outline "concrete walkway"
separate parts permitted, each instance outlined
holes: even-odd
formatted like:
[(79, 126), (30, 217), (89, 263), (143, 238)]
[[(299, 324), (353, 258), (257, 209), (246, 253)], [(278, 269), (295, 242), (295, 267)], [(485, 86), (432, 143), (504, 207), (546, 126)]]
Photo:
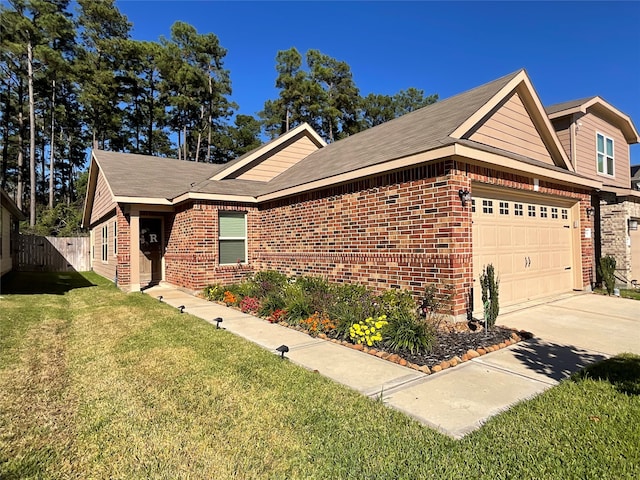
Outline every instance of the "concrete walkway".
[(284, 343), (290, 350), (286, 355), (291, 361), (374, 398), (382, 397), (386, 404), (454, 438), (460, 438), (481, 426), (487, 419), (520, 401), (537, 395), (590, 363), (624, 352), (640, 353), (640, 302), (589, 294), (572, 295), (501, 315), (499, 324), (534, 333), (535, 338), (483, 356), (436, 374), (428, 375), (337, 344), (311, 337), (305, 334), (205, 300), (167, 286), (156, 286), (144, 291), (175, 307), (185, 305), (185, 312), (213, 323), (216, 317), (223, 317), (223, 328), (272, 351)]

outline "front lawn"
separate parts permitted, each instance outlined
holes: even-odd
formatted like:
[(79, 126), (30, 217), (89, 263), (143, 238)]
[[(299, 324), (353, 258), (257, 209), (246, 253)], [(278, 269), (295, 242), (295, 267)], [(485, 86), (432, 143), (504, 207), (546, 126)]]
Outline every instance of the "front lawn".
[[(640, 300), (640, 290), (636, 289), (619, 289), (620, 297), (629, 299)], [(607, 295), (607, 289), (597, 288), (593, 292), (602, 295)]]
[(640, 356), (618, 356), (489, 421), (483, 428), (456, 442), (379, 403), (290, 363), (230, 333), (141, 294), (123, 294), (109, 282), (94, 274), (60, 276), (40, 274), (3, 279), (0, 324), (0, 479), (49, 478), (322, 478), (439, 478), (640, 478)]

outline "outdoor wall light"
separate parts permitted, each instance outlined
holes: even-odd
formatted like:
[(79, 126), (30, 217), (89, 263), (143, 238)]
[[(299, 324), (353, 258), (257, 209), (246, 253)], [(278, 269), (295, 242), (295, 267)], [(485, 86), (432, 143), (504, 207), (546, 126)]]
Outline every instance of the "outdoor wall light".
[(460, 189), (458, 192), (463, 208), (464, 207), (471, 201), (471, 194), (468, 189)]
[(213, 320), (215, 323), (216, 321), (216, 328), (219, 329), (220, 327), (220, 323), (224, 322), (222, 321), (224, 320), (220, 317), (218, 317)]
[(185, 306), (183, 305), (179, 306), (178, 309), (179, 309), (181, 314), (184, 313)]
[(281, 353), (281, 358), (284, 359), (284, 354), (289, 351), (289, 347), (285, 345), (282, 345), (278, 347), (275, 350)]
[(161, 301), (162, 303), (163, 297), (163, 296), (161, 295), (157, 297), (160, 303)]
[(595, 211), (595, 208), (591, 206), (590, 206), (586, 208), (587, 219), (594, 215)]
[(629, 231), (634, 230), (638, 230), (638, 220), (633, 219), (629, 219), (628, 223), (628, 227)]

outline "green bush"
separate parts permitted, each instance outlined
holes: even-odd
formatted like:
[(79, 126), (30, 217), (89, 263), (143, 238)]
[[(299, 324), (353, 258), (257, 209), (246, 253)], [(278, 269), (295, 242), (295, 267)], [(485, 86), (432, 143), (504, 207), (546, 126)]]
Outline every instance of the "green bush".
[(330, 285), (328, 281), (322, 277), (310, 276), (303, 276), (296, 278), (295, 283), (300, 286), (307, 296), (309, 300), (312, 310), (311, 314), (316, 311), (326, 313), (331, 303), (331, 298)]
[(613, 256), (608, 255), (601, 258), (598, 270), (602, 278), (605, 287), (609, 295), (613, 294), (615, 286), (615, 277), (616, 261)]
[(209, 285), (203, 289), (203, 294), (206, 299), (210, 301), (222, 301), (224, 296), (225, 288), (222, 284), (217, 284), (213, 285)]
[(390, 319), (388, 324), (385, 329), (385, 345), (390, 349), (397, 352), (408, 351), (413, 354), (427, 352), (431, 350), (435, 342), (435, 329), (433, 326), (411, 314), (402, 314)]
[(376, 314), (375, 295), (362, 285), (350, 284), (336, 284), (331, 285), (331, 302), (328, 308), (328, 316), (336, 322), (336, 330), (338, 337), (347, 339), (351, 326), (364, 318), (372, 317)]
[(281, 293), (274, 291), (262, 299), (261, 306), (258, 313), (261, 317), (267, 317), (272, 315), (275, 311), (280, 309), (284, 309), (285, 303)]
[(482, 299), (484, 311), (484, 317), (488, 328), (492, 328), (495, 324), (499, 311), (499, 280), (495, 274), (495, 270), (492, 264), (489, 264), (483, 268), (483, 271), (480, 277), (480, 281), (482, 292)]
[(295, 282), (286, 285), (283, 292), (284, 308), (288, 313), (287, 318), (290, 323), (297, 323), (301, 320), (310, 317), (315, 311), (311, 304), (311, 299), (304, 290), (301, 283)]
[(267, 270), (258, 272), (251, 278), (251, 282), (257, 287), (257, 296), (260, 298), (265, 298), (274, 293), (281, 293), (287, 281), (287, 276), (275, 270)]
[(388, 317), (389, 321), (391, 322), (396, 318), (414, 317), (417, 311), (417, 303), (410, 291), (402, 289), (392, 289), (384, 292), (378, 299), (380, 312)]

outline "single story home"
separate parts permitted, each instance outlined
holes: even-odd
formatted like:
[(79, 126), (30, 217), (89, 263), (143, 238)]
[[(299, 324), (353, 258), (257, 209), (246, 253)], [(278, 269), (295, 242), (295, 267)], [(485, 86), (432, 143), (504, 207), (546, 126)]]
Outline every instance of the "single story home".
[[(136, 291), (162, 281), (189, 290), (198, 290), (209, 284), (235, 281), (256, 270), (275, 269), (291, 275), (304, 274), (323, 276), (331, 281), (360, 283), (376, 289), (407, 288), (419, 294), (430, 283), (453, 293), (452, 315), (459, 320), (481, 311), (479, 276), (486, 264), (493, 264), (500, 278), (500, 304), (505, 306), (575, 290), (590, 290), (594, 281), (594, 242), (597, 235), (591, 197), (603, 187), (601, 179), (582, 171), (545, 110), (526, 72), (522, 70), (328, 145), (305, 123), (227, 164), (219, 165), (93, 150), (83, 222), (91, 231), (93, 269), (126, 290)], [(616, 139), (616, 162), (624, 156), (622, 141)]]
[(7, 193), (2, 189), (0, 189), (0, 276), (1, 276), (11, 271), (13, 267), (14, 249), (13, 237), (18, 231), (20, 221), (24, 221), (26, 217)]

